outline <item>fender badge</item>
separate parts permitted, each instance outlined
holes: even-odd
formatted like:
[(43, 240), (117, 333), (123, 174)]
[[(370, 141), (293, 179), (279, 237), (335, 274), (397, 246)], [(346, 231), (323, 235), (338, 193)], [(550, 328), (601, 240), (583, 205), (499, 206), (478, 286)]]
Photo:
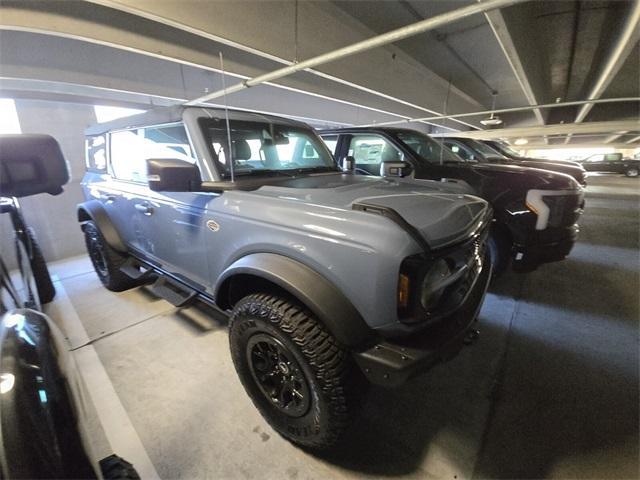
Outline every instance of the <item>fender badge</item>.
[(213, 220), (208, 220), (206, 223), (206, 225), (211, 231), (215, 232), (219, 231), (220, 227), (218, 223), (217, 223)]

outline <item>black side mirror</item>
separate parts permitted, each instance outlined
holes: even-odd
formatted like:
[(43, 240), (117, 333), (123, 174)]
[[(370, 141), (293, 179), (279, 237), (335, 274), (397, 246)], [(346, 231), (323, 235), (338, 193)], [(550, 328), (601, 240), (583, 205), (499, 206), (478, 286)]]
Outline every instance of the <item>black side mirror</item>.
[(352, 156), (347, 156), (343, 158), (341, 167), (343, 171), (348, 172), (353, 171), (355, 168), (355, 163), (356, 165), (355, 158)]
[(410, 166), (407, 162), (401, 161), (387, 161), (381, 163), (380, 168), (380, 176), (385, 177), (404, 177), (410, 174), (411, 170)]
[(150, 189), (154, 191), (165, 192), (181, 192), (196, 191), (200, 190), (202, 182), (199, 169), (197, 165), (182, 160), (174, 159), (147, 159), (147, 181)]
[(0, 135), (0, 196), (11, 197), (23, 197), (43, 193), (55, 195), (62, 193), (64, 185), (69, 181), (69, 172), (67, 164), (57, 141), (51, 135), (25, 134), (17, 134), (15, 135)]

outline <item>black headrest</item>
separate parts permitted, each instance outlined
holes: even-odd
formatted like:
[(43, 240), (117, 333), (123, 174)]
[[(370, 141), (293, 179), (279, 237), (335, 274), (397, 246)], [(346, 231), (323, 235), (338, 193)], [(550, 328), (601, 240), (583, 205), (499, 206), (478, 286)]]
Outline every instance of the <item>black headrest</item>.
[(251, 149), (247, 141), (243, 139), (237, 139), (232, 142), (233, 151), (232, 149), (233, 155), (233, 160), (249, 160), (251, 157)]
[(42, 193), (58, 194), (63, 191), (62, 186), (69, 182), (69, 174), (68, 167), (58, 143), (54, 138), (48, 135), (25, 134), (17, 135), (0, 135), (0, 196), (9, 196), (22, 197)]

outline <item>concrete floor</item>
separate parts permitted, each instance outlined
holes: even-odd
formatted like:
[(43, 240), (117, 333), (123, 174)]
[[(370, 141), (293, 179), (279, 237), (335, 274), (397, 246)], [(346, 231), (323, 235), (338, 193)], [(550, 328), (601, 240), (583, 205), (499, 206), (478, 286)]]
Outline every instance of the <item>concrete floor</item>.
[[(98, 355), (124, 409), (126, 419), (110, 419), (104, 430), (124, 421), (134, 426), (128, 437), (137, 435), (160, 478), (347, 478), (364, 477), (447, 478), (638, 478), (638, 345), (640, 245), (640, 180), (621, 177), (591, 176), (580, 240), (568, 260), (548, 265), (529, 275), (507, 274), (492, 287), (480, 315), (481, 341), (463, 350), (457, 358), (398, 389), (372, 388), (367, 401), (349, 432), (341, 450), (318, 458), (295, 448), (272, 431), (252, 405), (238, 381), (229, 356), (225, 322), (196, 307), (179, 311), (144, 288), (115, 295), (101, 287), (85, 256), (51, 265), (64, 295), (48, 312), (59, 319), (73, 308)], [(108, 453), (109, 445), (126, 458), (131, 442), (97, 438), (98, 450)], [(71, 334), (76, 348), (84, 342)]]

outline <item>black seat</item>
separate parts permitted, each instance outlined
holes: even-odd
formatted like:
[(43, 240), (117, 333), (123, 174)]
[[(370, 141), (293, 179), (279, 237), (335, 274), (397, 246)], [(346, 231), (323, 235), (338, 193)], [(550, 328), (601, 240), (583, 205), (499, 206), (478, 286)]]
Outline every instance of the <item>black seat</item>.
[(232, 156), (234, 161), (243, 160), (249, 160), (252, 154), (250, 146), (248, 142), (244, 139), (237, 139), (232, 141)]

